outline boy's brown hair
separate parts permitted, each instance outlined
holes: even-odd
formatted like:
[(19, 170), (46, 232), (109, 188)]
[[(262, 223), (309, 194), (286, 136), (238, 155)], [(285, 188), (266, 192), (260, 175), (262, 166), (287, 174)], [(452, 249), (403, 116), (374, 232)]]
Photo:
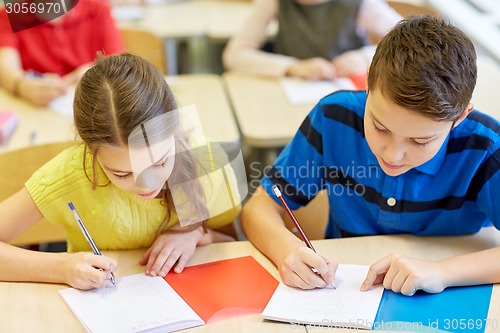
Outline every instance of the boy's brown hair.
[(476, 82), (477, 75), (476, 54), (474, 46), (469, 38), (458, 28), (440, 18), (424, 15), (409, 17), (399, 22), (379, 43), (368, 73), (368, 92), (378, 89), (387, 98), (398, 105), (422, 114), (436, 121), (455, 121), (467, 107), (471, 99)]

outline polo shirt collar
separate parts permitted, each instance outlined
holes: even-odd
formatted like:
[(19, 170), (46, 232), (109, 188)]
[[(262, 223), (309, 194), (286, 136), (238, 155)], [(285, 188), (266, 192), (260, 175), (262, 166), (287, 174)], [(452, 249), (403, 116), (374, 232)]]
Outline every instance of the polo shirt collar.
[(449, 135), (448, 135), (442, 145), (440, 149), (437, 153), (432, 159), (425, 163), (415, 168), (417, 170), (423, 173), (425, 173), (431, 175), (436, 175), (440, 168), (444, 160), (446, 155), (449, 138)]

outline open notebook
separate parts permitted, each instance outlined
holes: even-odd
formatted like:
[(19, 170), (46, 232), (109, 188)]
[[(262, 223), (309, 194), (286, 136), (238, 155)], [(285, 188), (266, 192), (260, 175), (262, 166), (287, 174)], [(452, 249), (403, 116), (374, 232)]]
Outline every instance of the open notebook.
[(116, 288), (112, 287), (87, 291), (83, 291), (71, 288), (59, 291), (64, 300), (85, 329), (89, 332), (107, 332), (169, 332), (196, 326), (204, 325), (204, 322), (161, 277), (148, 277), (143, 274), (137, 274), (118, 279)]
[(112, 287), (83, 291), (72, 288), (60, 290), (60, 294), (77, 319), (88, 332), (169, 332), (201, 325), (232, 316), (251, 313), (261, 313), (279, 282), (251, 256), (237, 258), (223, 260), (187, 267), (180, 274), (170, 273), (164, 278), (146, 276), (142, 274), (132, 275), (117, 279), (117, 287)]
[(471, 286), (448, 288), (437, 294), (431, 294), (420, 291), (410, 297), (384, 289), (380, 285), (366, 292), (360, 292), (359, 289), (367, 273), (369, 266), (357, 265), (341, 265), (337, 270), (335, 282), (337, 289), (300, 290), (280, 284), (261, 316), (266, 319), (317, 326), (342, 327), (379, 330), (427, 333), (440, 332), (469, 332), (482, 333), (487, 328), (494, 328), (497, 323), (496, 318), (488, 318), (488, 314), (492, 289), (492, 285)]
[(372, 328), (383, 293), (383, 287), (379, 285), (366, 292), (358, 291), (368, 271), (369, 266), (359, 265), (341, 265), (337, 269), (335, 283), (336, 289), (323, 289), (305, 290), (289, 287), (281, 282), (261, 315), (264, 319), (317, 326), (369, 329)]

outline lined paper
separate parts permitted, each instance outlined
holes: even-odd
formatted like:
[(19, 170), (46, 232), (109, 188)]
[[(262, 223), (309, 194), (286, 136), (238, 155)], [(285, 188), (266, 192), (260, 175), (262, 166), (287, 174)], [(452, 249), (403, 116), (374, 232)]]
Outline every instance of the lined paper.
[(369, 266), (359, 265), (339, 265), (335, 281), (336, 289), (322, 289), (304, 290), (287, 286), (281, 282), (261, 316), (266, 319), (296, 323), (326, 326), (351, 327), (371, 329), (373, 324), (384, 289), (381, 285), (377, 286), (366, 292), (358, 291), (368, 271)]
[(117, 279), (117, 286), (86, 291), (69, 288), (58, 291), (71, 310), (88, 332), (104, 333), (117, 332), (138, 332), (146, 330), (150, 332), (167, 332), (205, 324), (203, 320), (191, 309), (162, 277), (149, 277), (142, 274), (137, 274)]

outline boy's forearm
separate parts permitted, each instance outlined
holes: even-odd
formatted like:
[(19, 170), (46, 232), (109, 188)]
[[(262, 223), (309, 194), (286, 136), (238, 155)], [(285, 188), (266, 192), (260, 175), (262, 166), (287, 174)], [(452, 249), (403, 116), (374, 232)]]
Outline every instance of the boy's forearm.
[(286, 229), (282, 218), (279, 212), (264, 205), (254, 205), (250, 200), (242, 212), (242, 227), (245, 234), (250, 241), (264, 254), (269, 258), (278, 266), (290, 252), (292, 248), (305, 245), (299, 239)]
[(500, 283), (500, 262), (498, 259), (500, 256), (500, 247), (497, 247), (482, 251), (453, 257), (442, 260), (441, 262), (445, 269), (446, 275), (446, 285), (449, 286), (473, 285), (495, 283)]

